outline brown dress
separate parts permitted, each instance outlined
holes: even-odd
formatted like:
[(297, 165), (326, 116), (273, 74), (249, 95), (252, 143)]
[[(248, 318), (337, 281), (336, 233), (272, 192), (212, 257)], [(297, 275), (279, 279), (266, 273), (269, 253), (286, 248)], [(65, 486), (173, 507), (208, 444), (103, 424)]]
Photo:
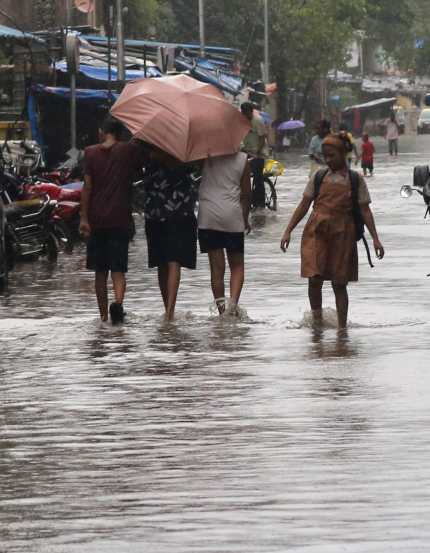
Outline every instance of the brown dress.
[(354, 222), (352, 214), (352, 205), (351, 188), (347, 174), (341, 178), (339, 173), (329, 173), (323, 180), (318, 197), (314, 204), (314, 208), (304, 230), (301, 248), (301, 276), (305, 278), (318, 277), (341, 284), (358, 281), (358, 256)]

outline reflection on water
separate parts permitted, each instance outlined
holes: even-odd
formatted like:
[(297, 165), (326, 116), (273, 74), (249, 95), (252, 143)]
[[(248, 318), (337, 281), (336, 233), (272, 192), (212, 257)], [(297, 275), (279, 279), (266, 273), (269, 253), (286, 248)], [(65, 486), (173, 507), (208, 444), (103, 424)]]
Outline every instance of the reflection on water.
[(133, 247), (127, 304), (128, 323), (119, 329), (98, 323), (91, 276), (83, 272), (83, 252), (61, 259), (55, 269), (42, 262), (22, 265), (12, 276), (11, 294), (0, 299), (0, 391), (0, 549), (9, 552), (69, 553), (164, 552), (328, 553), (423, 552), (430, 548), (429, 456), (430, 378), (428, 372), (428, 256), (429, 227), (422, 224), (422, 202), (401, 200), (397, 190), (409, 179), (412, 166), (423, 157), (416, 153), (393, 162), (379, 155), (376, 176), (369, 184), (388, 255), (372, 272), (362, 259), (362, 282), (351, 288), (351, 325), (346, 334), (336, 333), (332, 294), (326, 289), (327, 321), (322, 329), (314, 329), (307, 314), (306, 284), (299, 279), (299, 233), (294, 236), (288, 255), (279, 253), (279, 239), (286, 219), (300, 197), (308, 172), (300, 159), (289, 164), (288, 178), (279, 180), (280, 212), (253, 216), (254, 230), (247, 243), (247, 284), (242, 301), (249, 317), (219, 319), (211, 314), (207, 260), (202, 256), (197, 272), (184, 272), (177, 321), (165, 324), (154, 272), (146, 270), (142, 228)]

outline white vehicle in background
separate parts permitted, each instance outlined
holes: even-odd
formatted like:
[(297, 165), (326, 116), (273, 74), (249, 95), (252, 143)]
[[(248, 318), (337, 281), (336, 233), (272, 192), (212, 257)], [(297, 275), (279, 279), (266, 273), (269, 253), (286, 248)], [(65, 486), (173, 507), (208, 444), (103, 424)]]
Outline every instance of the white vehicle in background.
[(426, 134), (430, 132), (430, 108), (425, 108), (427, 109), (423, 109), (419, 117), (417, 130), (418, 134)]

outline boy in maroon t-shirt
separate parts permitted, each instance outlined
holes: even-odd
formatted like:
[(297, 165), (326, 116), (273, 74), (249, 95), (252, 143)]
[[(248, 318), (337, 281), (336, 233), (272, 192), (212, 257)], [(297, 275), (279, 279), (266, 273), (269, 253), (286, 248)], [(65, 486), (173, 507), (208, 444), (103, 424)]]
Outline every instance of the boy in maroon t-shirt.
[(85, 182), (82, 194), (80, 232), (87, 240), (87, 269), (95, 272), (95, 288), (101, 319), (106, 322), (109, 316), (107, 279), (110, 271), (113, 284), (115, 300), (109, 307), (112, 324), (122, 323), (124, 319), (123, 303), (126, 289), (126, 280), (125, 275), (128, 269), (128, 255), (132, 217), (132, 182), (142, 164), (142, 155), (137, 142), (120, 142), (123, 126), (119, 121), (109, 118), (104, 123), (100, 131), (100, 143), (85, 149)]
[(373, 142), (369, 138), (368, 134), (364, 134), (362, 138), (361, 155), (361, 164), (365, 178), (369, 174), (370, 178), (373, 176), (374, 166), (374, 156), (375, 150)]

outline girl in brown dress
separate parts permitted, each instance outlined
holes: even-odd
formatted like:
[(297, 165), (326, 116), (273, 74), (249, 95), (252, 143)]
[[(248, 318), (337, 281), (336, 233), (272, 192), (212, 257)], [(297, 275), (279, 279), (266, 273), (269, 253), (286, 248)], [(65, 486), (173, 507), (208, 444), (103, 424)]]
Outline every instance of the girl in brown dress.
[[(296, 209), (286, 229), (281, 241), (281, 249), (285, 252), (289, 245), (292, 232), (305, 216), (314, 202), (313, 211), (304, 229), (301, 248), (301, 276), (309, 279), (309, 298), (315, 322), (319, 324), (322, 320), (322, 289), (324, 281), (331, 281), (336, 300), (339, 329), (346, 329), (348, 314), (348, 296), (347, 287), (348, 283), (358, 281), (358, 261), (356, 231), (353, 215), (352, 188), (347, 163), (347, 148), (342, 137), (338, 135), (329, 135), (323, 142), (323, 152), (328, 168), (316, 198), (315, 183), (316, 174), (311, 177), (302, 200)], [(364, 178), (359, 178), (358, 199), (363, 220), (372, 237), (376, 255), (381, 260), (384, 256), (384, 249), (379, 239), (370, 205), (371, 199)]]

